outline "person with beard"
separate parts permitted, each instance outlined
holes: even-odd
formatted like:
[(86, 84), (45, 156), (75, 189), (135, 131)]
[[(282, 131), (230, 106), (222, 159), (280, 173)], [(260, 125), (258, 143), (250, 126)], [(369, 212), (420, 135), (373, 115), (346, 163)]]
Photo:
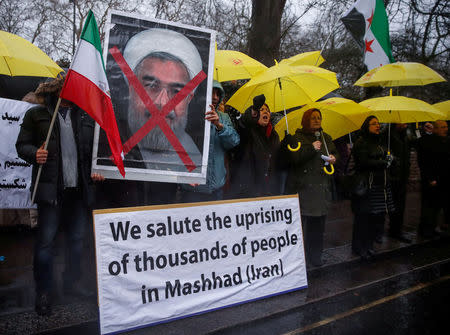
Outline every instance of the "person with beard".
[(325, 159), (334, 165), (336, 161), (337, 151), (331, 137), (323, 131), (321, 126), (322, 115), (319, 109), (309, 109), (303, 115), (301, 124), (302, 128), (296, 130), (295, 135), (287, 135), (286, 144), (296, 147), (300, 144), (300, 149), (297, 151), (285, 151), (288, 155), (291, 162), (286, 185), (288, 195), (298, 193), (302, 218), (302, 224), (304, 236), (306, 262), (308, 266), (319, 266), (323, 265), (322, 256), (324, 231), (327, 213), (331, 202), (332, 176), (325, 173), (324, 169)]
[(276, 164), (280, 141), (277, 133), (273, 128), (271, 121), (271, 116), (269, 108), (265, 101), (264, 94), (254, 97), (252, 106), (247, 109), (237, 122), (237, 130), (240, 137), (240, 144), (236, 149), (233, 161), (231, 163), (231, 193), (233, 198), (244, 198), (278, 194), (279, 186), (279, 177)]
[[(125, 47), (123, 55), (125, 60), (136, 76), (157, 108), (161, 110), (167, 102), (175, 96), (188, 82), (202, 70), (202, 62), (199, 52), (193, 43), (182, 34), (168, 29), (152, 28), (140, 32), (130, 38)], [(102, 201), (101, 207), (124, 207), (172, 203), (176, 201), (176, 197), (178, 185), (174, 183), (168, 183), (128, 180), (109, 180), (102, 185), (101, 194)], [(187, 172), (187, 168), (159, 126), (155, 126), (140, 142), (125, 155), (124, 162), (125, 167), (182, 172)], [(197, 168), (190, 172), (200, 172), (202, 164), (202, 155), (191, 137), (186, 131), (189, 105), (195, 94), (194, 89), (166, 116), (165, 120)], [(133, 87), (129, 84), (129, 96), (126, 116), (119, 115), (120, 120), (125, 119), (130, 137), (134, 134), (147, 122), (151, 115)], [(121, 129), (122, 136), (127, 132)], [(112, 164), (105, 161), (104, 164)]]
[[(195, 76), (202, 70), (202, 62), (199, 52), (193, 43), (184, 35), (174, 31), (166, 29), (153, 28), (141, 32), (131, 37), (124, 50), (124, 58), (137, 77), (156, 107), (160, 110)], [(125, 157), (124, 162), (126, 166), (140, 167), (141, 164), (150, 169), (184, 172), (188, 170), (160, 127), (156, 125)], [(186, 97), (166, 116), (165, 120), (172, 130), (197, 168), (190, 172), (200, 172), (202, 161), (201, 153), (191, 137), (186, 131), (189, 104), (194, 95), (195, 90)], [(130, 84), (129, 91), (128, 123), (131, 134), (135, 133), (147, 122), (151, 114)]]
[[(50, 315), (52, 298), (55, 291), (53, 273), (54, 246), (60, 225), (65, 225), (65, 270), (63, 274), (63, 289), (65, 294), (82, 296), (86, 297), (93, 294), (80, 284), (82, 251), (86, 228), (91, 219), (90, 211), (94, 203), (94, 181), (104, 180), (103, 176), (95, 173), (91, 174), (92, 148), (95, 122), (89, 115), (68, 101), (62, 100), (59, 109), (54, 111), (64, 82), (64, 78), (57, 78), (39, 85), (35, 93), (40, 105), (30, 108), (25, 114), (16, 143), (18, 156), (33, 165), (31, 190), (33, 191), (39, 166), (43, 166), (35, 198), (37, 204), (38, 216), (37, 232), (35, 240), (33, 266), (33, 270), (36, 287), (36, 299), (35, 310), (40, 315)], [(44, 149), (45, 142), (53, 114), (58, 112), (52, 134), (49, 139), (48, 148)]]
[(448, 167), (450, 164), (450, 141), (448, 135), (448, 125), (446, 121), (438, 120), (427, 131), (432, 130), (432, 134), (425, 134), (419, 139), (418, 146), (418, 159), (421, 175), (421, 193), (422, 199), (421, 218), (418, 231), (420, 236), (428, 239), (440, 234), (436, 231), (440, 209), (444, 210), (444, 218), (443, 229), (447, 228), (450, 222), (449, 203), (450, 203), (449, 196), (450, 178), (448, 172)]
[(224, 97), (225, 93), (222, 86), (218, 81), (213, 81), (212, 103), (210, 106), (210, 110), (206, 112), (205, 119), (211, 123), (210, 132), (210, 142), (208, 160), (207, 176), (205, 185), (193, 185), (183, 184), (181, 196), (183, 202), (190, 202), (223, 200), (223, 192), (222, 187), (224, 186), (226, 179), (225, 156), (227, 151), (237, 146), (240, 139), (238, 134), (234, 128), (229, 117), (225, 112), (219, 111), (219, 107)]
[(361, 191), (359, 195), (354, 195), (351, 204), (354, 215), (352, 245), (353, 252), (361, 256), (362, 260), (369, 260), (373, 258), (374, 253), (373, 244), (379, 231), (383, 229), (385, 221), (385, 214), (393, 212), (395, 209), (392, 196), (388, 170), (392, 163), (392, 156), (388, 155), (387, 150), (382, 144), (382, 139), (380, 135), (380, 125), (378, 119), (373, 115), (366, 118), (360, 130), (360, 137), (355, 143), (353, 149), (353, 155), (355, 163), (355, 174), (359, 176), (364, 182), (364, 192)]

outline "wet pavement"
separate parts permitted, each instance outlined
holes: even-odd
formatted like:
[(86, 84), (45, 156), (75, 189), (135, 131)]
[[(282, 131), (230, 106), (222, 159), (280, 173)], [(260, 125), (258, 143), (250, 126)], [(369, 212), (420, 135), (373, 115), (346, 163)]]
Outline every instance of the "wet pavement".
[[(378, 255), (372, 263), (362, 263), (351, 251), (352, 217), (349, 201), (341, 201), (334, 203), (328, 217), (325, 234), (324, 253), (325, 266), (308, 269), (308, 289), (254, 302), (132, 332), (132, 334), (192, 334), (216, 332), (221, 333), (259, 333), (265, 333), (261, 329), (271, 330), (275, 333), (289, 332), (320, 320), (313, 315), (305, 313), (307, 304), (319, 303), (314, 306), (322, 317), (327, 318), (324, 306), (335, 306), (329, 314), (337, 313), (337, 306), (347, 306), (351, 310), (354, 296), (366, 299), (380, 299), (391, 294), (385, 281), (395, 277), (395, 287), (405, 283), (409, 283), (399, 289), (407, 289), (409, 285), (416, 285), (428, 271), (432, 274), (450, 259), (449, 242), (442, 239), (424, 240), (416, 236), (420, 213), (420, 194), (412, 191), (408, 194), (404, 230), (407, 236), (414, 241), (411, 245), (403, 243), (385, 236), (381, 244), (375, 245)], [(57, 240), (55, 270), (57, 287), (52, 317), (38, 317), (34, 312), (34, 293), (31, 264), (32, 260), (33, 230), (13, 228), (0, 231), (0, 256), (4, 256), (4, 260), (0, 262), (0, 334), (28, 334), (39, 333), (56, 334), (85, 333), (84, 335), (98, 333), (98, 311), (95, 298), (88, 300), (65, 297), (62, 293), (60, 281), (63, 264), (64, 232), (60, 233)], [(83, 259), (84, 274), (82, 280), (85, 286), (95, 290), (96, 285), (95, 272), (94, 244), (92, 234), (87, 234)], [(329, 333), (331, 329), (324, 327), (321, 332), (318, 328), (303, 330), (313, 333)], [(279, 321), (276, 316), (281, 314), (296, 321)], [(364, 317), (357, 322), (370, 324), (370, 317), (363, 313)], [(442, 284), (447, 294), (450, 292), (449, 285)], [(417, 296), (411, 300), (419, 299), (422, 293), (418, 291)], [(278, 321), (290, 326), (279, 327)], [(344, 329), (335, 333), (345, 333)], [(421, 299), (426, 304), (432, 303)], [(430, 288), (437, 297), (435, 290)], [(392, 307), (397, 303), (392, 301)], [(340, 321), (344, 324), (349, 321)]]

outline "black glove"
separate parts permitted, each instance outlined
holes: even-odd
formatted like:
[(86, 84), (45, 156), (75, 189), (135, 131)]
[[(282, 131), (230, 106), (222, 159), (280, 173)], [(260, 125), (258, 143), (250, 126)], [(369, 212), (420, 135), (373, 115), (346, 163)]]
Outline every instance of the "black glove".
[(288, 133), (285, 137), (284, 142), (287, 144), (285, 145), (290, 145), (292, 148), (297, 147), (297, 142), (298, 142), (293, 135), (289, 134)]
[(265, 102), (265, 98), (264, 94), (260, 94), (262, 95), (255, 96), (253, 99), (253, 108), (256, 112), (257, 110), (259, 115), (259, 111)]

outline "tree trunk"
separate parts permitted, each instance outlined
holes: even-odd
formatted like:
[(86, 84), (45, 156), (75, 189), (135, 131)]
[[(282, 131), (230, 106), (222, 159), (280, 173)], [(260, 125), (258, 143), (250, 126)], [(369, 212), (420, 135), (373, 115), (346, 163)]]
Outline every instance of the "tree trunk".
[(279, 60), (279, 54), (281, 34), (281, 19), (286, 2), (286, 0), (252, 0), (252, 23), (249, 34), (249, 55), (267, 66), (271, 66), (274, 65), (274, 59)]

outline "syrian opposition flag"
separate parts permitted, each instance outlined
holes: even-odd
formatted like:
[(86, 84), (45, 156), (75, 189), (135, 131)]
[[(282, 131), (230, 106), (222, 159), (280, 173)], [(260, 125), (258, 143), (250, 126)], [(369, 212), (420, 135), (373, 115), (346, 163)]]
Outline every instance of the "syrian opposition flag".
[(341, 20), (364, 52), (364, 62), (369, 70), (395, 61), (392, 54), (389, 32), (389, 24), (383, 0), (357, 0), (354, 4), (343, 16)]
[(74, 103), (90, 115), (100, 126), (106, 133), (114, 162), (122, 175), (125, 176), (125, 172), (123, 162), (123, 152), (122, 145), (113, 109), (103, 61), (101, 54), (101, 45), (99, 32), (95, 18), (91, 10), (89, 11), (74, 57), (67, 75), (61, 92), (60, 97)]

